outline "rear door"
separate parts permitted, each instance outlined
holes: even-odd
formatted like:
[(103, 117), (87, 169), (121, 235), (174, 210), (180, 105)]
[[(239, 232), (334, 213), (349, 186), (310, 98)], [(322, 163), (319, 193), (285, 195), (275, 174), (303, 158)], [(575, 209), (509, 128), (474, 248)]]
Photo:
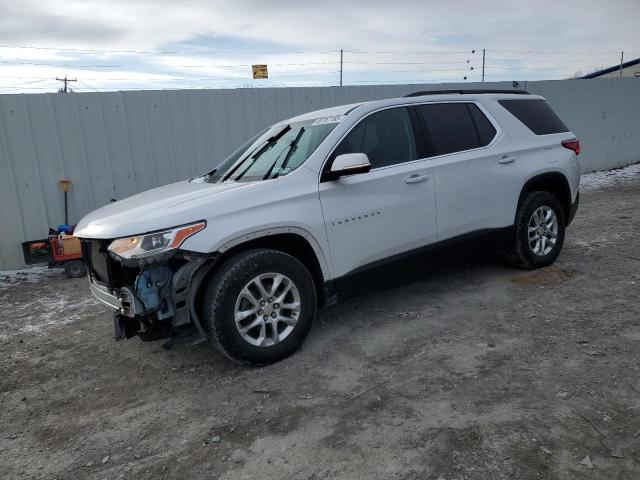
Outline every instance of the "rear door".
[(430, 159), (426, 158), (422, 142), (416, 142), (414, 128), (417, 122), (411, 118), (409, 111), (406, 107), (395, 107), (372, 113), (361, 120), (342, 140), (331, 155), (325, 168), (329, 168), (336, 155), (348, 153), (366, 153), (372, 165), (371, 172), (344, 177), (334, 181), (325, 181), (320, 183), (319, 191), (335, 276), (339, 277), (352, 273), (393, 255), (402, 253), (435, 241), (436, 235), (436, 218), (433, 173)]
[(450, 102), (419, 105), (415, 109), (422, 125), (433, 162), (438, 220), (438, 239), (442, 240), (474, 231), (513, 225), (515, 205), (518, 199), (522, 173), (514, 146), (508, 137), (502, 133), (497, 123), (491, 120), (479, 105), (473, 102)]

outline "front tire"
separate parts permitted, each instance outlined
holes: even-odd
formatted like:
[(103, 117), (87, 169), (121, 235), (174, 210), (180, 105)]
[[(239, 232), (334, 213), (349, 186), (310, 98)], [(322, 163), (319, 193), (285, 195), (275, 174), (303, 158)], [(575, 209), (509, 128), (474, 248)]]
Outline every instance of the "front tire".
[(263, 365), (282, 360), (299, 348), (309, 332), (316, 315), (317, 297), (313, 279), (303, 264), (290, 255), (271, 249), (253, 249), (239, 253), (227, 260), (208, 282), (204, 297), (204, 322), (212, 342), (220, 352), (236, 362)]
[(543, 267), (553, 263), (561, 251), (564, 241), (566, 225), (564, 211), (557, 197), (546, 191), (533, 191), (525, 194), (516, 214), (515, 231), (512, 243), (506, 254), (507, 260), (513, 265), (521, 268), (532, 269)]

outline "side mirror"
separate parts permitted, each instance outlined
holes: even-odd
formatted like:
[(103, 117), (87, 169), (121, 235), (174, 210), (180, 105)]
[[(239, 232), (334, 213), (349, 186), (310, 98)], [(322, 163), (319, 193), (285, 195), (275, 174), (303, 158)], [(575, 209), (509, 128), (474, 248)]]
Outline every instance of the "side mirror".
[(330, 171), (326, 173), (326, 178), (329, 180), (335, 180), (343, 176), (365, 173), (369, 172), (371, 168), (371, 164), (366, 154), (362, 153), (350, 153), (340, 155), (335, 158), (331, 167)]

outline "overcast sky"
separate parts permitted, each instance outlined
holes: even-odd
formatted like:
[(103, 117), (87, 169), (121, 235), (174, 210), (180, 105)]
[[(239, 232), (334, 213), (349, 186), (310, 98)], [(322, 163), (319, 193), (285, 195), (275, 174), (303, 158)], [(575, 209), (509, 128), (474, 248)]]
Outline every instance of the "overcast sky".
[[(66, 76), (79, 79), (71, 86), (77, 91), (93, 90), (337, 85), (340, 49), (344, 50), (344, 84), (387, 83), (407, 83), (481, 80), (482, 48), (486, 49), (486, 80), (564, 79), (579, 71), (587, 72), (619, 63), (622, 49), (627, 59), (640, 57), (640, 0), (524, 1), (439, 0), (381, 1), (376, 0), (268, 1), (246, 0), (213, 1), (117, 0), (0, 0), (0, 93), (55, 91), (59, 84), (54, 78)], [(268, 63), (270, 80), (252, 80), (250, 64)]]

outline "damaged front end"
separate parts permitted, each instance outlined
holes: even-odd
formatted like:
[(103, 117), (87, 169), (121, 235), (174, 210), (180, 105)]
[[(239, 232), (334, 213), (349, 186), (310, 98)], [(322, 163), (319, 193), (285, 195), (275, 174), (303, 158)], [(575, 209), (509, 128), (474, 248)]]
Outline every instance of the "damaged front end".
[(88, 267), (90, 288), (94, 296), (103, 303), (114, 309), (115, 339), (120, 340), (138, 335), (144, 341), (166, 338), (185, 326), (194, 323), (198, 330), (201, 340), (206, 340), (206, 335), (198, 318), (195, 297), (202, 280), (215, 261), (214, 256), (179, 250), (180, 246), (188, 237), (205, 228), (204, 221), (164, 231), (113, 240), (97, 240), (83, 239), (84, 257)]

